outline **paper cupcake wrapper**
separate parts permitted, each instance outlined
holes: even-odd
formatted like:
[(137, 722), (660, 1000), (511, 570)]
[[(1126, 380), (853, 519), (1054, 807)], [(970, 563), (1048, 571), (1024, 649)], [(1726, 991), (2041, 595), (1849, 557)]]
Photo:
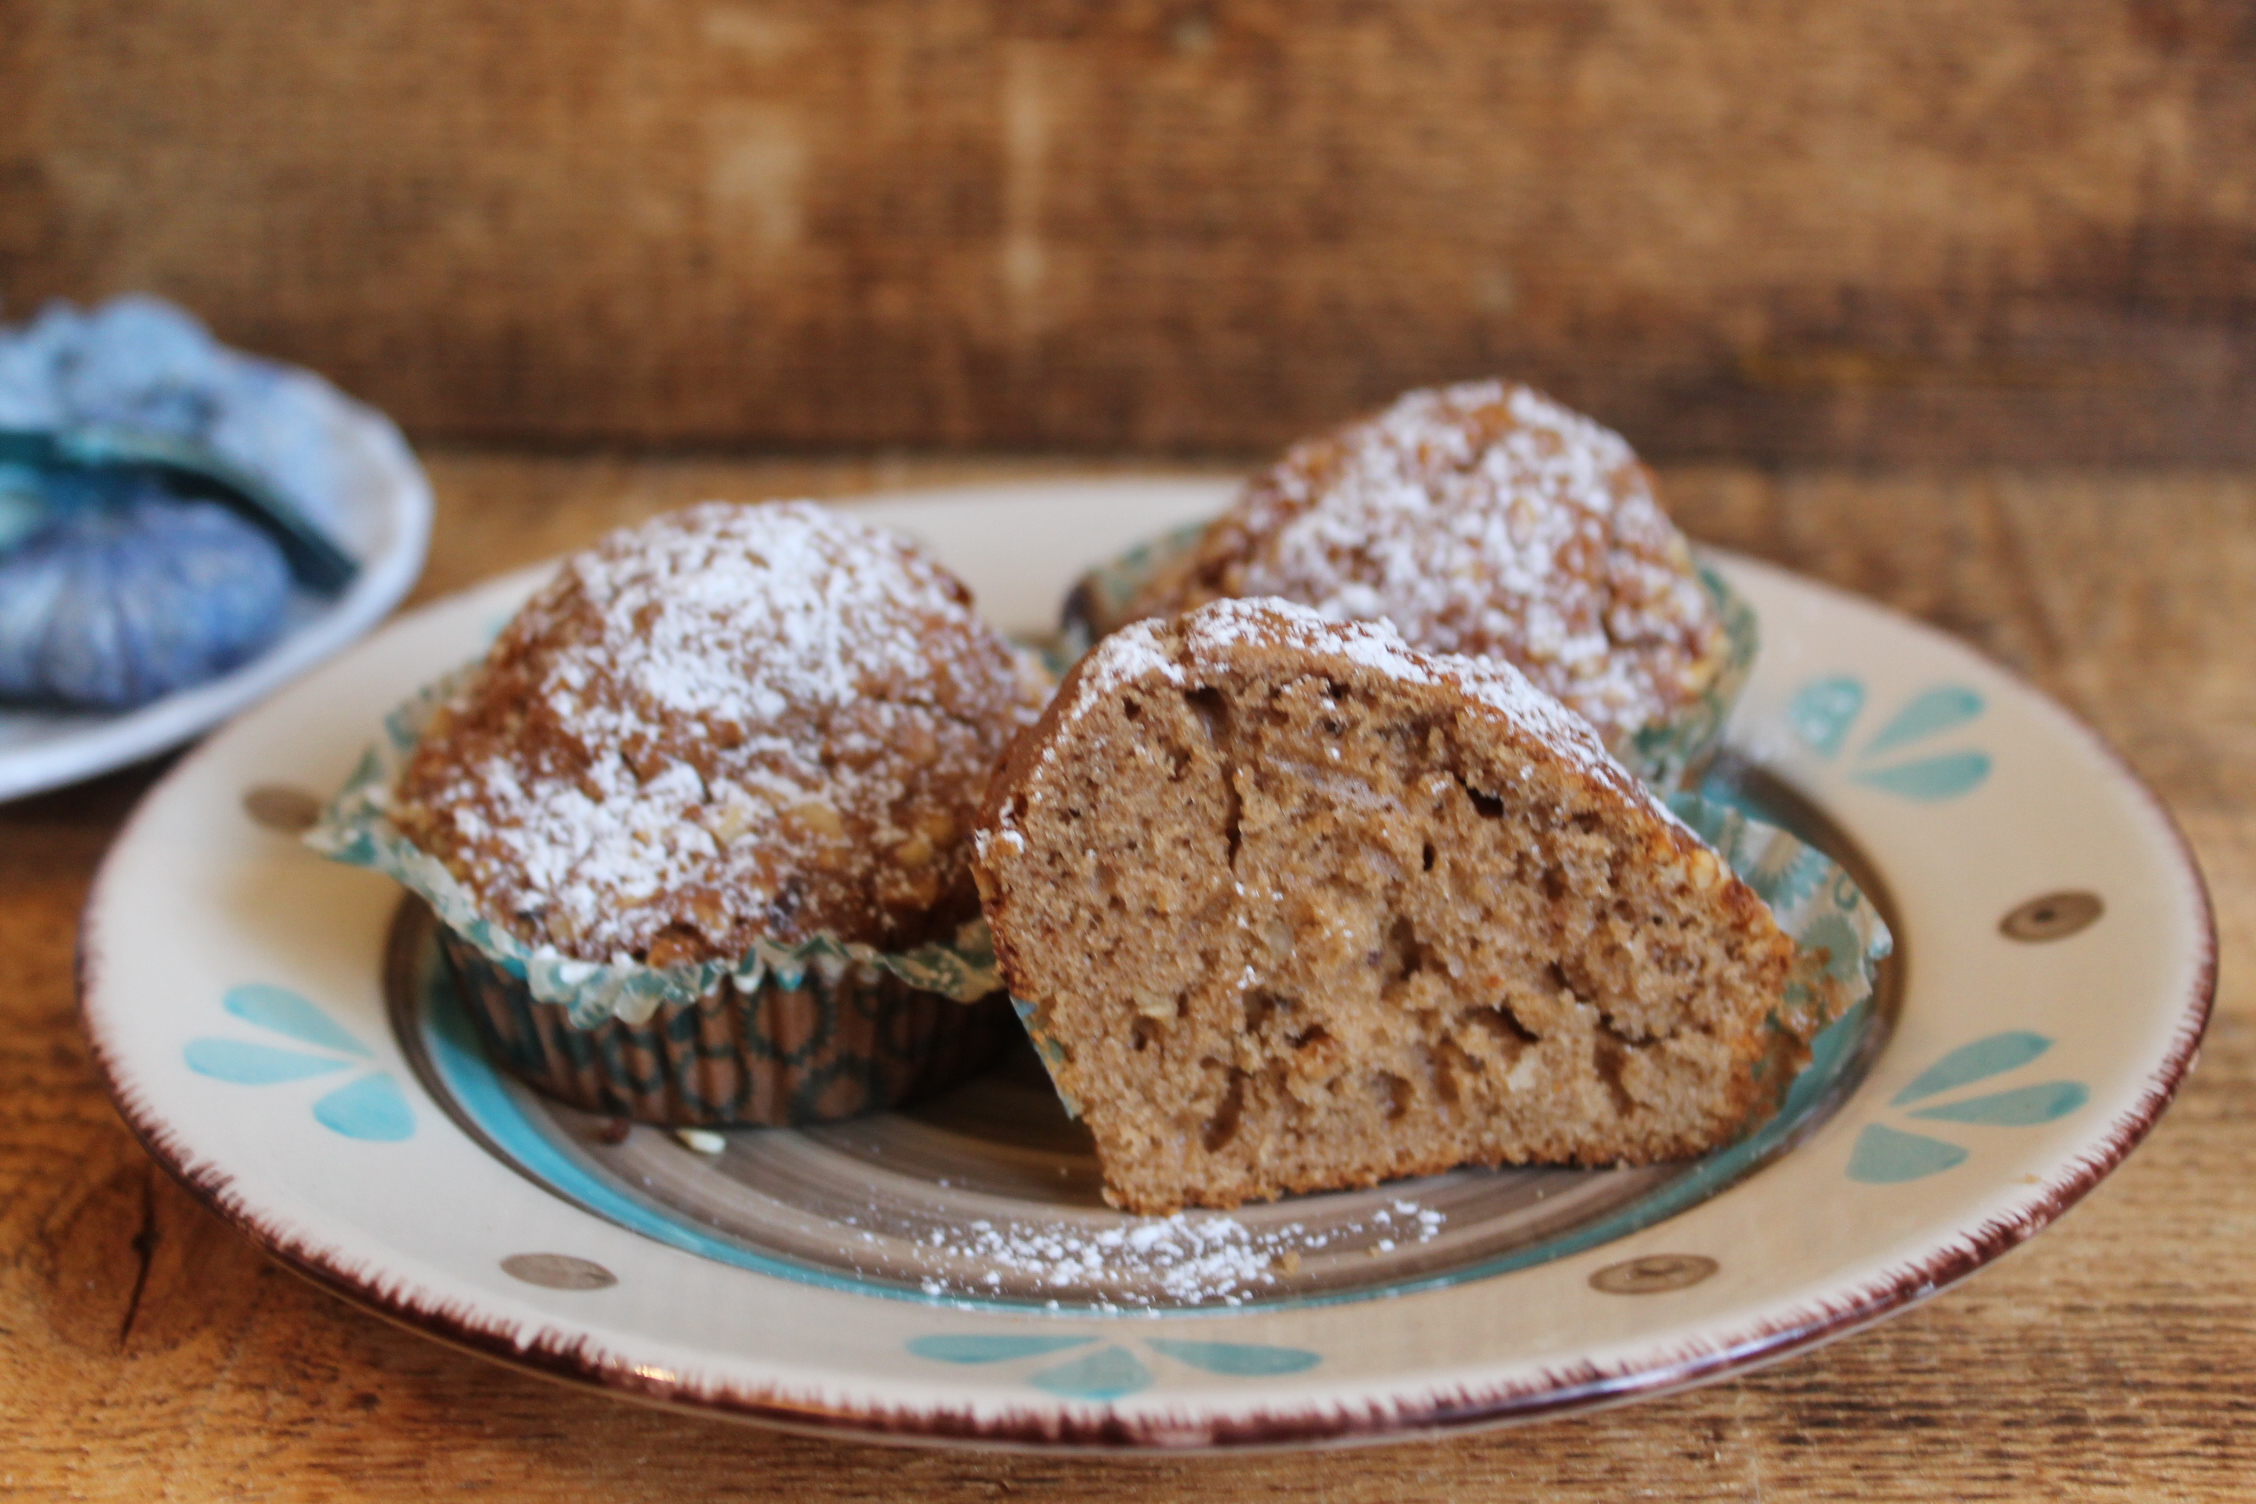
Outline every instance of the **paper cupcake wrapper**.
[(446, 930), (466, 940), (503, 972), (524, 984), (534, 1002), (561, 1007), (573, 1028), (590, 1029), (611, 1020), (640, 1026), (666, 1007), (692, 1006), (727, 985), (747, 997), (769, 984), (788, 990), (836, 982), (851, 968), (867, 968), (914, 988), (968, 1004), (1003, 987), (984, 919), (965, 923), (953, 941), (894, 953), (822, 935), (791, 944), (759, 941), (738, 960), (654, 966), (636, 962), (590, 962), (530, 944), (480, 911), (472, 896), (437, 859), (415, 846), (390, 819), (390, 793), (432, 715), (450, 699), (471, 670), (467, 667), (425, 688), (385, 718), (382, 735), (367, 751), (343, 789), (303, 839), (331, 859), (385, 873), (427, 902)]
[[(1667, 719), (1639, 728), (1623, 745), (1609, 748), (1618, 761), (1655, 789), (1665, 790), (1694, 787), (1721, 743), (1725, 723), (1752, 670), (1759, 648), (1759, 628), (1754, 608), (1719, 575), (1703, 566), (1697, 574), (1719, 615), (1726, 639), (1725, 659), (1702, 693)], [(1151, 581), (1190, 552), (1206, 531), (1205, 523), (1187, 524), (1138, 545), (1083, 575), (1066, 598), (1060, 636), (1061, 657), (1068, 664), (1125, 621), (1132, 602)]]
[(1768, 906), (1781, 930), (1796, 943), (1797, 963), (1772, 1023), (1808, 1039), (1872, 995), (1880, 962), (1893, 951), (1893, 936), (1877, 908), (1841, 864), (1793, 833), (1751, 817), (1734, 804), (1698, 792), (1671, 795), (1667, 804)]
[(1061, 635), (1063, 650), (1069, 661), (1087, 652), (1099, 640), (1126, 623), (1132, 602), (1162, 571), (1192, 551), (1208, 529), (1206, 522), (1186, 523), (1138, 544), (1084, 573), (1069, 591), (1062, 610)]
[[(1892, 934), (1875, 906), (1844, 869), (1821, 850), (1788, 831), (1751, 818), (1733, 804), (1698, 793), (1680, 793), (1668, 799), (1669, 809), (1722, 858), (1770, 908), (1781, 930), (1796, 944), (1797, 960), (1780, 1003), (1767, 1022), (1780, 1039), (1773, 1057), (1794, 1060), (1796, 1070), (1807, 1055), (1800, 1045), (1872, 995), (1880, 962), (1893, 950)], [(1014, 997), (1012, 1003), (1055, 1085), (1064, 1056), (1062, 1045), (1041, 1026), (1034, 1006)], [(1774, 1098), (1782, 1098), (1791, 1074), (1764, 1084)], [(1067, 1113), (1078, 1118), (1080, 1105), (1060, 1086)], [(1757, 1065), (1758, 1077), (1770, 1068), (1768, 1059)]]
[(541, 1002), (474, 944), (442, 927), (438, 939), (461, 998), (499, 1065), (546, 1094), (583, 1110), (671, 1126), (794, 1125), (837, 1120), (889, 1108), (954, 1083), (988, 1063), (1016, 1028), (999, 998), (967, 1006), (873, 968), (855, 965), (833, 980), (811, 971), (793, 988), (770, 980), (747, 994), (725, 979), (717, 991), (689, 1003), (666, 1002), (640, 1025), (609, 1018), (589, 1028), (574, 1025), (565, 1006)]
[(1734, 591), (1721, 575), (1701, 564), (1696, 575), (1718, 613), (1726, 642), (1724, 659), (1701, 693), (1665, 720), (1640, 727), (1615, 754), (1618, 761), (1657, 790), (1695, 789), (1722, 745), (1726, 723), (1753, 670), (1760, 646), (1759, 622), (1751, 603)]

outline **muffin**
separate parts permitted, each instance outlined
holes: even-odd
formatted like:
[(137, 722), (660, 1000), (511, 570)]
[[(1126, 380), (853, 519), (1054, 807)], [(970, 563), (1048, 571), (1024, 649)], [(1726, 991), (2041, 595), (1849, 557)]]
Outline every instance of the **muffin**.
[(1624, 753), (1640, 731), (1682, 720), (1716, 690), (1734, 655), (1715, 589), (1703, 584), (1685, 541), (1656, 501), (1652, 479), (1621, 436), (1523, 386), (1488, 381), (1412, 392), (1379, 413), (1298, 445), (1247, 485), (1234, 505), (1128, 601), (1121, 620), (1182, 612), (1214, 599), (1271, 596), (1298, 602), (1335, 621), (1389, 621), (1416, 650), (1504, 659), (1595, 726), (1610, 748)]
[(441, 945), (498, 1058), (532, 1084), (580, 1107), (670, 1124), (807, 1122), (874, 1110), (959, 1079), (1007, 1037), (969, 867), (969, 835), (994, 758), (1047, 695), (1013, 648), (975, 613), (969, 590), (910, 543), (808, 502), (738, 506), (712, 502), (616, 533), (566, 562), (504, 628), (481, 666), (431, 710), (382, 802), (390, 830), (455, 890)]
[(994, 780), (980, 823), (976, 869), (1001, 968), (1062, 1092), (1088, 1121), (1113, 1204), (1151, 1215), (1436, 1172), (1461, 1164), (1637, 1164), (1702, 1153), (1768, 1117), (1819, 1029), (1851, 1000), (1797, 946), (1750, 887), (1608, 755), (1591, 728), (1505, 661), (1418, 654), (1385, 625), (1341, 624), (1286, 602), (1226, 600), (1114, 633), (1076, 666), (1036, 726), (1016, 740)]

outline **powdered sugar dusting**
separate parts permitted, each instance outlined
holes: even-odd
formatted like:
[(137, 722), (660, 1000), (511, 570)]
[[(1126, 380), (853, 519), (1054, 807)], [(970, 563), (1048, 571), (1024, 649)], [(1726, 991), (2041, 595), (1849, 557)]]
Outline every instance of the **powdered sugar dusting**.
[(811, 912), (871, 943), (894, 938), (883, 931), (940, 900), (962, 875), (961, 841), (989, 760), (1032, 709), (1016, 656), (973, 612), (964, 587), (903, 541), (806, 501), (743, 507), (716, 501), (619, 533), (569, 560), (506, 628), (481, 676), (451, 708), (402, 784), (423, 840), (466, 882), (567, 953), (600, 960), (640, 955), (663, 931), (710, 955), (734, 955), (756, 937), (794, 938)]
[(1698, 691), (1721, 647), (1720, 630), (1681, 539), (1660, 509), (1631, 449), (1618, 435), (1528, 389), (1491, 381), (1409, 394), (1382, 414), (1298, 449), (1252, 485), (1201, 548), (1208, 556), (1188, 599), (1163, 604), (1186, 606), (1216, 594), (1283, 597), (1304, 603), (1331, 620), (1388, 620), (1421, 650), (1508, 657), (1613, 739), (1654, 720)]
[(927, 1276), (920, 1287), (928, 1296), (986, 1296), (1005, 1288), (1018, 1292), (1096, 1292), (1099, 1308), (1161, 1308), (1173, 1306), (1237, 1306), (1288, 1284), (1302, 1261), (1347, 1244), (1382, 1253), (1435, 1240), (1447, 1220), (1446, 1214), (1410, 1199), (1399, 1199), (1353, 1219), (1330, 1218), (1318, 1229), (1301, 1222), (1255, 1226), (1223, 1213), (1180, 1213), (1164, 1218), (1125, 1219), (1095, 1227), (1062, 1220), (980, 1218), (926, 1233), (924, 1242), (952, 1264), (961, 1261), (965, 1274)]
[(1132, 683), (1154, 680), (1178, 685), (1185, 682), (1183, 671), (1169, 652), (1161, 621), (1147, 620), (1130, 624), (1101, 641), (1081, 667), (1074, 698), (1063, 714), (1068, 720), (1078, 719)]
[(1230, 646), (1264, 639), (1285, 642), (1313, 654), (1332, 654), (1401, 683), (1420, 685), (1447, 684), (1504, 715), (1515, 728), (1584, 775), (1603, 779), (1666, 815), (1666, 807), (1611, 757), (1592, 724), (1550, 695), (1507, 660), (1416, 652), (1387, 621), (1334, 623), (1308, 607), (1280, 599), (1218, 600), (1182, 619), (1192, 661), (1218, 669)]
[[(1343, 662), (1403, 684), (1449, 687), (1502, 714), (1516, 730), (1583, 775), (1603, 781), (1679, 827), (1682, 823), (1665, 804), (1614, 759), (1590, 722), (1551, 695), (1509, 661), (1498, 658), (1419, 652), (1387, 621), (1335, 622), (1309, 606), (1278, 598), (1220, 598), (1172, 621), (1147, 619), (1129, 624), (1100, 641), (1079, 669), (1070, 702), (1061, 710), (1064, 722), (1079, 720), (1136, 685), (1163, 684), (1179, 689), (1218, 682), (1232, 671), (1234, 654), (1251, 645), (1285, 646), (1310, 655), (1309, 672), (1328, 672), (1324, 661)], [(1001, 809), (996, 834), (1022, 846), (1014, 804)]]
[(576, 598), (600, 604), (601, 655), (618, 679), (636, 686), (641, 703), (620, 707), (588, 695), (585, 659), (561, 661), (548, 688), (559, 706), (616, 741), (652, 733), (651, 712), (718, 717), (746, 723), (845, 702), (875, 683), (929, 677), (924, 646), (910, 626), (919, 616), (961, 614), (964, 596), (948, 577), (888, 537), (809, 501), (748, 508), (716, 501), (614, 537), (566, 562), (558, 578), (527, 611), (528, 630), (538, 631), (548, 605)]

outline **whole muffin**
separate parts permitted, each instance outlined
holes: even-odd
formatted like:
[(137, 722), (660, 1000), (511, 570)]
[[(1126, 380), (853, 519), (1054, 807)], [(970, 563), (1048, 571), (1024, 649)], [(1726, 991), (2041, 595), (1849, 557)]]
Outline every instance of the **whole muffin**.
[[(427, 724), (391, 793), (391, 821), (530, 952), (622, 969), (737, 968), (708, 997), (575, 1030), (564, 1006), (531, 997), (507, 966), (458, 933), (443, 942), (476, 1012), (513, 1070), (580, 1105), (666, 1122), (808, 1121), (878, 1107), (951, 1079), (1007, 1033), (1008, 1011), (965, 1007), (866, 959), (954, 943), (979, 911), (967, 845), (992, 761), (1047, 696), (1009, 644), (974, 612), (970, 591), (908, 542), (807, 502), (741, 505), (711, 502), (615, 534), (569, 560), (505, 627), (479, 671)], [(793, 986), (745, 980), (746, 958), (802, 955), (817, 953)]]
[(1128, 605), (1128, 618), (1182, 613), (1214, 599), (1274, 596), (1308, 606), (1334, 621), (1388, 621), (1418, 650), (1505, 659), (1596, 726), (1616, 751), (1639, 729), (1664, 722), (1703, 695), (1725, 665), (1729, 647), (1719, 614), (1695, 571), (1688, 546), (1657, 503), (1651, 478), (1622, 437), (1524, 386), (1488, 381), (1409, 393), (1380, 413), (1294, 447), (1272, 468), (1254, 478), (1187, 556), (1158, 576)]

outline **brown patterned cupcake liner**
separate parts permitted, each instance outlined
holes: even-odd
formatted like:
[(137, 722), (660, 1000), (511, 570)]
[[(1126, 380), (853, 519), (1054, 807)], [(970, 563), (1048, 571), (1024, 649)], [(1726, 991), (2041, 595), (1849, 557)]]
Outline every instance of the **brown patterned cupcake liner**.
[(442, 926), (436, 932), (458, 992), (496, 1063), (537, 1090), (579, 1109), (668, 1126), (804, 1125), (884, 1110), (958, 1082), (987, 1063), (1020, 1028), (1002, 995), (962, 1004), (873, 968), (844, 967), (827, 978), (811, 967), (794, 987), (769, 980), (745, 990), (732, 979), (692, 1003), (665, 1002), (639, 1024), (613, 1018), (588, 1028), (574, 1024), (565, 1005), (544, 1002), (476, 945)]

